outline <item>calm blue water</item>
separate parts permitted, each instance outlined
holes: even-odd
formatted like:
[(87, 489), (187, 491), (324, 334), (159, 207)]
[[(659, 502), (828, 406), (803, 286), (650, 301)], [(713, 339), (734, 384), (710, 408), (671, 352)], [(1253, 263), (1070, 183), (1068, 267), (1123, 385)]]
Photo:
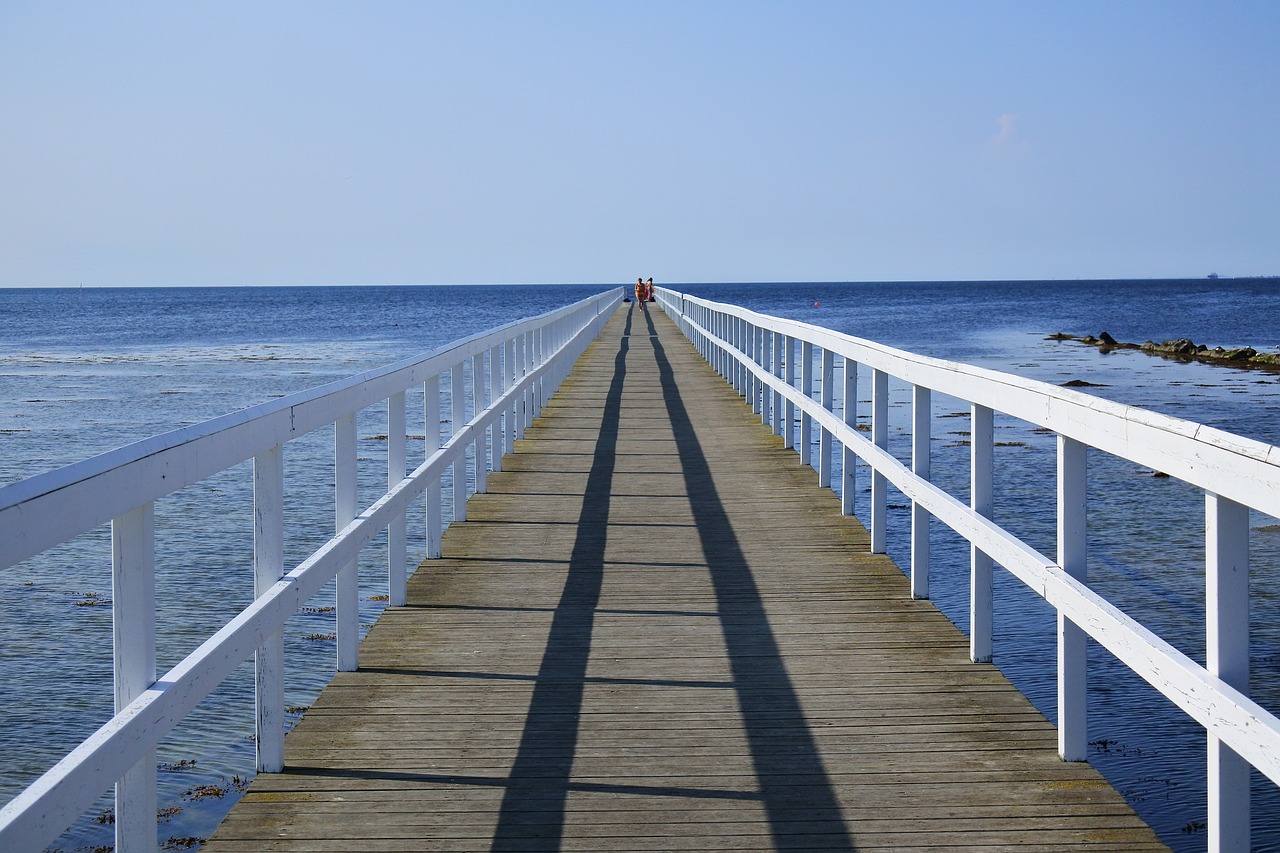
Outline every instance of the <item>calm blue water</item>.
[[(0, 290), (0, 486), (151, 435), (423, 352), (467, 334), (595, 294), (602, 286)], [(1213, 345), (1280, 346), (1280, 281), (684, 285), (688, 292), (818, 324), (914, 351), (988, 366), (1054, 383), (1086, 378), (1097, 394), (1280, 444), (1280, 375), (1170, 362), (1127, 351), (1103, 356), (1091, 347), (1044, 340), (1049, 332), (1110, 333), (1122, 341), (1187, 337)], [(12, 796), (110, 715), (110, 547), (105, 528), (0, 574), (0, 800)], [(1204, 659), (1202, 497), (1191, 489), (1095, 453), (1090, 456), (1090, 574), (1092, 584), (1191, 656)], [(1204, 748), (1201, 730), (1096, 648), (1091, 663), (1090, 730), (1095, 762), (1176, 850), (1204, 850)], [(252, 506), (247, 465), (159, 502), (157, 516), (162, 669), (180, 659), (251, 598)], [(162, 837), (206, 836), (252, 770), (251, 671), (247, 665), (162, 749), (161, 804), (178, 810), (162, 824)], [(1022, 423), (998, 420), (997, 520), (1047, 553), (1053, 552), (1053, 440)], [(1052, 613), (1015, 580), (997, 574), (996, 661), (1044, 712), (1054, 716)], [(1254, 697), (1273, 711), (1280, 707), (1280, 528), (1274, 518), (1252, 520)], [(286, 474), (291, 487), (288, 559), (300, 560), (332, 532), (330, 437), (321, 432), (289, 445)], [(290, 623), (288, 704), (304, 709), (332, 673), (330, 591)], [(965, 407), (935, 395), (934, 479), (959, 496), (968, 493)], [(967, 617), (967, 546), (935, 527), (932, 594), (936, 603), (960, 625)], [(371, 496), (385, 480), (385, 420), (367, 411), (360, 421), (363, 488)], [(1255, 787), (1255, 849), (1280, 850), (1280, 798), (1274, 785), (1258, 778)], [(363, 623), (380, 613), (386, 543), (374, 543), (361, 563)], [(110, 842), (110, 827), (97, 823), (94, 812), (59, 843), (64, 850)], [(906, 501), (889, 498), (899, 519), (889, 550), (905, 566)], [(907, 388), (894, 388), (894, 410), (907, 426)], [(410, 401), (410, 433), (422, 434), (421, 400)], [(894, 429), (890, 449), (907, 457), (906, 429)], [(209, 784), (232, 790), (221, 798), (199, 796)]]

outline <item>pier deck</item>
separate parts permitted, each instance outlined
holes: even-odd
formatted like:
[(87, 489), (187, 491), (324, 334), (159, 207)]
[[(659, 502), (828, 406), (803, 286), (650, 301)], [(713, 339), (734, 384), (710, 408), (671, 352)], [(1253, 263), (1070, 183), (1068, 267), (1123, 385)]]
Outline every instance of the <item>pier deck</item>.
[(259, 775), (204, 849), (212, 853), (236, 851), (618, 850), (1167, 850), (1095, 769), (1058, 759), (1054, 729), (993, 666), (969, 662), (967, 639), (930, 602), (909, 600), (907, 578), (886, 556), (869, 554), (867, 534), (748, 410), (654, 306), (624, 305), (511, 457), (444, 536), (444, 558), (423, 564), (410, 582), (408, 607), (387, 610), (361, 645), (359, 672), (339, 673), (286, 739), (286, 772)]

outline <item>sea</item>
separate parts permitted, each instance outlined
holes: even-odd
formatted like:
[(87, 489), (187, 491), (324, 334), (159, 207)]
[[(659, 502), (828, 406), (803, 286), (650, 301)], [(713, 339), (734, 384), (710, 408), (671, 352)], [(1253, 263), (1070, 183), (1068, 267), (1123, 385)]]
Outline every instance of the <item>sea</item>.
[[(0, 487), (155, 435), (432, 350), (458, 338), (614, 288), (627, 292), (624, 282), (589, 285), (0, 289)], [(1280, 352), (1280, 278), (1179, 280), (685, 284), (676, 290), (822, 326), (899, 348), (1058, 384), (1082, 380), (1089, 393), (1280, 445), (1280, 373), (1172, 360), (1130, 350), (1106, 351), (1050, 335), (1111, 335), (1122, 343), (1188, 338), (1206, 344)], [(10, 799), (112, 715), (110, 537), (106, 527), (0, 572), (0, 803)], [(1089, 567), (1090, 585), (1194, 659), (1204, 663), (1204, 495), (1158, 472), (1089, 451)], [(1206, 849), (1204, 730), (1096, 645), (1090, 651), (1090, 759), (1175, 851)], [(252, 497), (247, 463), (157, 502), (158, 663), (161, 671), (176, 663), (252, 598)], [(170, 849), (198, 849), (253, 776), (252, 669), (246, 663), (169, 738), (159, 751), (160, 840)], [(1054, 437), (1028, 424), (997, 417), (995, 519), (1046, 554), (1054, 554)], [(1049, 719), (1055, 718), (1054, 613), (1016, 579), (996, 569), (995, 662)], [(1280, 520), (1254, 513), (1250, 520), (1252, 691), (1256, 702), (1280, 712)], [(322, 429), (287, 448), (287, 561), (294, 565), (333, 533), (331, 435)], [(286, 632), (288, 719), (297, 720), (334, 672), (331, 587), (291, 620)], [(968, 487), (967, 406), (935, 393), (933, 404), (933, 476), (937, 483), (964, 499)], [(935, 523), (931, 551), (933, 601), (959, 626), (967, 625), (968, 545)], [(385, 483), (385, 414), (371, 409), (359, 417), (362, 505)], [(1254, 772), (1253, 850), (1280, 851), (1280, 788)], [(367, 549), (360, 563), (362, 631), (385, 607), (386, 542), (380, 538)], [(96, 851), (112, 844), (111, 801), (106, 796), (51, 848)], [(891, 383), (891, 453), (909, 457), (909, 388)], [(909, 505), (891, 492), (889, 552), (906, 567)], [(410, 402), (411, 462), (425, 432), (420, 396)], [(866, 517), (868, 475), (860, 470), (855, 507)], [(412, 512), (410, 542), (422, 543), (421, 512)]]

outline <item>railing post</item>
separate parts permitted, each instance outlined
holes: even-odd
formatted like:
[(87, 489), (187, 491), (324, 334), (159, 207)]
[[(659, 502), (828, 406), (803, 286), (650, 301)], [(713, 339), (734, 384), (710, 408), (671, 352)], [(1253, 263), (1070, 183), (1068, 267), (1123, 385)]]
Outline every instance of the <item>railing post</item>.
[[(534, 329), (525, 333), (525, 374), (534, 373), (539, 363), (538, 356), (538, 330)], [(531, 426), (539, 410), (538, 406), (539, 388), (540, 379), (536, 379), (529, 387), (526, 397), (525, 424), (526, 429)]]
[[(156, 681), (156, 638), (154, 531), (154, 504), (149, 502), (114, 519), (112, 523), (112, 592), (115, 713), (120, 712)], [(127, 852), (156, 850), (157, 840), (156, 750), (145, 752), (115, 785), (115, 849)]]
[[(740, 358), (734, 357), (732, 363), (735, 380), (734, 385), (740, 396), (746, 397), (748, 393), (746, 382), (746, 373), (745, 366)], [(731, 319), (733, 330), (733, 344), (736, 349), (745, 352), (746, 348), (746, 322), (736, 316)]]
[[(784, 374), (785, 344), (786, 337), (779, 332), (774, 332), (772, 346), (772, 372), (775, 377), (782, 378)], [(773, 434), (778, 435), (784, 435), (784, 419), (785, 413), (782, 390), (778, 389), (774, 391), (771, 414)]]
[[(531, 420), (539, 416), (546, 401), (546, 374), (542, 373), (536, 381)], [(534, 367), (542, 367), (544, 355), (543, 349), (544, 341), (544, 327), (539, 327), (533, 332), (534, 356)]]
[[(465, 370), (466, 358), (456, 363), (451, 369), (450, 395), (451, 399), (451, 435), (456, 436), (467, 423), (465, 397)], [(452, 464), (453, 478), (453, 513), (452, 518), (454, 522), (466, 521), (467, 485), (467, 448), (462, 446), (454, 448), (454, 460)]]
[[(254, 593), (255, 599), (267, 592), (284, 575), (284, 525), (283, 508), (284, 486), (283, 446), (277, 446), (254, 457), (253, 468), (254, 496)], [(281, 772), (284, 765), (284, 660), (283, 627), (267, 637), (255, 654), (256, 763), (258, 772)]]
[[(566, 353), (561, 351), (561, 347), (567, 342), (571, 330), (567, 318), (558, 322), (554, 329), (554, 334), (550, 343), (547, 358), (555, 363), (553, 384), (547, 396), (547, 404), (558, 391), (566, 377), (569, 364)], [(602, 331), (602, 326), (597, 332)], [(607, 317), (602, 319), (607, 321)]]
[[(439, 374), (435, 374), (424, 382), (424, 431), (425, 457), (429, 458), (433, 454), (441, 447), (441, 411)], [(429, 560), (441, 557), (442, 524), (442, 480), (438, 478), (426, 488), (426, 556)]]
[[(749, 324), (748, 353), (752, 364), (758, 365), (760, 360), (761, 347), (760, 343), (761, 329), (754, 324)], [(751, 406), (753, 414), (758, 414), (762, 411), (761, 392), (762, 385), (757, 375), (752, 371), (748, 370), (748, 380), (751, 391)]]
[[(813, 344), (807, 340), (801, 339), (801, 392), (807, 402), (813, 399)], [(800, 415), (800, 436), (798, 440), (798, 449), (802, 464), (813, 467), (812, 450), (811, 444), (813, 419), (807, 408), (802, 408)]]
[[(1206, 669), (1246, 695), (1250, 690), (1249, 607), (1249, 518), (1248, 507), (1211, 493), (1206, 493)], [(1251, 841), (1250, 820), (1250, 764), (1214, 736), (1208, 735), (1208, 850), (1212, 853), (1249, 850)]]
[[(1086, 505), (1087, 483), (1087, 445), (1059, 434), (1057, 441), (1057, 555), (1059, 567), (1068, 575), (1083, 582), (1087, 579), (1087, 523)], [(1085, 632), (1059, 612), (1057, 618), (1058, 660), (1058, 743), (1060, 756), (1067, 761), (1087, 761), (1087, 638)]]
[[(872, 553), (887, 553), (887, 480), (884, 475), (873, 470), (871, 478), (870, 547)], [(888, 373), (877, 369), (872, 372), (872, 440), (874, 445), (886, 450), (888, 445)]]
[[(520, 414), (517, 437), (523, 438), (525, 430), (532, 423), (531, 388), (526, 387), (519, 396)], [(520, 369), (520, 376), (522, 380), (530, 371), (531, 360), (530, 355), (531, 335), (527, 332), (521, 334), (518, 350), (518, 358)]]
[[(975, 662), (990, 662), (993, 654), (992, 637), (992, 585), (993, 563), (990, 557), (971, 543), (970, 604), (970, 657)], [(993, 452), (994, 430), (993, 409), (973, 403), (971, 431), (971, 475), (970, 506), (973, 511), (986, 518), (992, 518), (993, 502)]]
[[(486, 409), (497, 401), (501, 393), (501, 346), (494, 346), (489, 350), (488, 373), (488, 389), (485, 400)], [(487, 429), (490, 459), (490, 470), (496, 473), (502, 471), (502, 451), (501, 418), (499, 414)]]
[[(406, 394), (402, 391), (390, 396), (387, 401), (388, 423), (387, 441), (388, 489), (393, 488), (405, 478), (407, 471), (406, 432)], [(407, 517), (402, 514), (388, 525), (388, 606), (403, 606), (406, 602), (407, 551)]]
[[(913, 500), (911, 517), (910, 572), (911, 598), (916, 599), (928, 599), (930, 594), (930, 515), (924, 507)], [(912, 472), (926, 481), (931, 477), (931, 389), (918, 385), (913, 385), (912, 436)]]
[[(795, 338), (791, 336), (784, 336), (784, 377), (787, 384), (794, 388), (796, 384)], [(793, 448), (795, 444), (795, 430), (794, 425), (795, 405), (790, 398), (785, 398), (782, 436), (784, 448)]]
[[(842, 453), (842, 476), (841, 501), (842, 515), (851, 516), (855, 514), (856, 480), (856, 456), (849, 442), (844, 442)], [(858, 396), (857, 362), (846, 357), (844, 361), (843, 380), (843, 422), (852, 429), (856, 429)]]
[[(560, 345), (560, 330), (565, 322), (561, 320), (555, 326), (549, 327), (544, 331), (540, 346), (540, 361), (550, 367)], [(542, 409), (546, 407), (557, 392), (560, 384), (560, 379), (555, 370), (548, 369), (543, 391)], [(607, 321), (608, 316), (600, 318), (602, 323)]]
[(737, 384), (738, 376), (735, 362), (729, 352), (729, 347), (736, 345), (736, 335), (737, 327), (736, 318), (723, 312), (720, 316), (722, 331), (721, 336), (726, 344), (720, 348), (720, 355), (722, 362), (722, 373), (730, 386), (737, 390)]
[[(563, 380), (561, 372), (563, 362), (560, 356), (559, 349), (562, 344), (562, 337), (566, 321), (562, 319), (547, 328), (543, 334), (541, 360), (546, 367), (546, 376), (543, 397), (543, 409), (550, 404), (551, 399), (556, 395)], [(607, 316), (602, 316), (599, 321), (607, 322)]]
[[(335, 529), (340, 531), (356, 518), (358, 501), (357, 484), (357, 446), (356, 413), (352, 412), (335, 420)], [(359, 622), (359, 589), (357, 560), (353, 559), (339, 570), (336, 579), (336, 667), (338, 671), (354, 671), (358, 669)]]
[[(521, 352), (522, 376), (526, 376), (533, 371), (535, 365), (534, 358), (534, 333), (526, 332), (523, 336), (523, 345)], [(522, 395), (523, 415), (521, 427), (521, 438), (525, 431), (533, 423), (534, 411), (534, 389), (530, 385)]]
[[(760, 405), (761, 423), (772, 428), (773, 416), (773, 399), (774, 391), (767, 382), (761, 381)], [(762, 327), (760, 331), (760, 349), (759, 364), (763, 370), (772, 374), (772, 348), (773, 338), (772, 333)]]
[[(729, 355), (732, 375), (732, 385), (738, 394), (745, 397), (747, 392), (744, 386), (744, 371), (743, 366), (736, 356)], [(738, 317), (730, 315), (729, 319), (730, 327), (730, 344), (737, 350), (744, 350), (743, 321)]]
[[(834, 351), (822, 347), (821, 354), (820, 389), (821, 404), (827, 411), (834, 411)], [(832, 460), (832, 434), (827, 428), (820, 428), (818, 474), (820, 487), (827, 488), (831, 486)]]
[(700, 324), (705, 331), (701, 333), (703, 338), (703, 356), (714, 371), (717, 365), (715, 354), (715, 348), (712, 342), (712, 338), (715, 333), (714, 318), (709, 309), (703, 306), (699, 306), (698, 316)]
[(705, 358), (714, 371), (719, 374), (719, 347), (716, 342), (716, 338), (719, 334), (719, 316), (707, 307), (704, 306), (700, 316), (703, 320), (703, 328), (707, 330), (707, 340), (702, 345), (708, 348), (705, 354)]
[(700, 325), (706, 330), (703, 334), (703, 340), (704, 356), (714, 371), (717, 365), (714, 345), (712, 339), (715, 333), (715, 317), (707, 306), (699, 306), (698, 313)]
[[(472, 381), (473, 419), (479, 416), (487, 407), (489, 400), (489, 395), (487, 383), (488, 371), (486, 367), (486, 352), (481, 351), (472, 358)], [(483, 493), (487, 491), (487, 478), (489, 467), (488, 427), (477, 432), (474, 444), (475, 474), (475, 482), (474, 493)]]
[[(522, 332), (511, 341), (513, 357), (512, 364), (513, 371), (512, 382), (513, 387), (519, 384), (525, 374), (525, 361), (524, 336)], [(512, 402), (513, 411), (512, 432), (511, 438), (513, 442), (523, 438), (525, 423), (525, 392), (522, 391), (514, 395)]]
[[(538, 347), (539, 330), (535, 329), (526, 333), (525, 354), (526, 374), (534, 372), (539, 364)], [(536, 379), (530, 387), (527, 397), (527, 403), (525, 420), (526, 428), (532, 424), (539, 411), (540, 379)]]
[[(517, 436), (517, 429), (516, 424), (519, 407), (518, 402), (513, 397), (504, 408), (504, 453), (514, 453), (514, 442)], [(518, 378), (518, 369), (516, 363), (516, 339), (512, 338), (505, 341), (504, 378), (502, 389), (504, 394), (514, 385)]]
[(720, 354), (721, 372), (728, 384), (736, 390), (736, 371), (733, 366), (733, 362), (727, 348), (734, 343), (733, 337), (735, 330), (735, 323), (732, 317), (724, 313), (719, 313), (720, 337), (725, 343), (720, 347)]
[(718, 314), (708, 307), (703, 306), (702, 311), (703, 326), (707, 331), (707, 339), (705, 343), (707, 350), (707, 360), (715, 372), (720, 373), (721, 362), (719, 349), (719, 345), (716, 340), (721, 335), (720, 318)]
[[(720, 353), (722, 368), (722, 374), (730, 385), (736, 390), (737, 373), (732, 359), (728, 352), (727, 346), (722, 346)], [(735, 321), (730, 315), (722, 313), (719, 318), (723, 332), (721, 336), (728, 344), (733, 344), (733, 337), (736, 327)]]

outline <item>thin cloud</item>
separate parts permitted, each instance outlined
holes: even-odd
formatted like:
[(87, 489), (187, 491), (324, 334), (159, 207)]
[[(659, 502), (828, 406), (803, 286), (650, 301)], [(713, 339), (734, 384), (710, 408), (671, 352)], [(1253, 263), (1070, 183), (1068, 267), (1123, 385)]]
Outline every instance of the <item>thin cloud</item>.
[(989, 144), (993, 147), (999, 148), (1008, 147), (1019, 139), (1017, 128), (1018, 116), (1012, 113), (1003, 113), (997, 119), (998, 133), (989, 140)]

